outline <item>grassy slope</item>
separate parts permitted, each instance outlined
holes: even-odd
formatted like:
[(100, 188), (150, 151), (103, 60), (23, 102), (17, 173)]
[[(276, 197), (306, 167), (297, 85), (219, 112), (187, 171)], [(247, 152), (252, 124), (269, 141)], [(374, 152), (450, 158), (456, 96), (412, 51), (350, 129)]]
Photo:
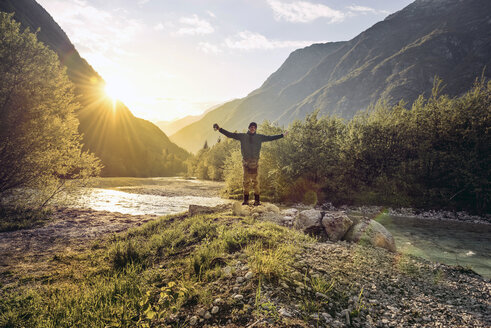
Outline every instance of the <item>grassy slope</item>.
[[(202, 216), (177, 215), (165, 217), (104, 241), (96, 242), (85, 252), (76, 256), (57, 255), (52, 259), (59, 264), (55, 272), (47, 272), (41, 277), (23, 277), (14, 285), (0, 286), (0, 327), (63, 327), (67, 326), (88, 327), (187, 327), (192, 317), (217, 307), (211, 318), (198, 321), (199, 327), (208, 324), (239, 328), (256, 322), (255, 327), (296, 327), (327, 326), (321, 318), (322, 312), (334, 316), (347, 308), (353, 325), (377, 318), (379, 310), (388, 311), (383, 299), (396, 298), (388, 304), (396, 306), (400, 299), (418, 304), (409, 315), (421, 321), (431, 309), (420, 302), (429, 297), (443, 304), (452, 295), (434, 296), (447, 292), (449, 288), (459, 289), (474, 278), (455, 271), (377, 249), (354, 245), (317, 243), (305, 234), (270, 223), (255, 221), (251, 218), (239, 218), (226, 213)], [(469, 292), (460, 291), (458, 300), (472, 305), (487, 292)], [(463, 324), (463, 320), (474, 320), (469, 311), (450, 313), (438, 311), (449, 316), (454, 324)], [(292, 316), (283, 315), (281, 308), (286, 309)]]

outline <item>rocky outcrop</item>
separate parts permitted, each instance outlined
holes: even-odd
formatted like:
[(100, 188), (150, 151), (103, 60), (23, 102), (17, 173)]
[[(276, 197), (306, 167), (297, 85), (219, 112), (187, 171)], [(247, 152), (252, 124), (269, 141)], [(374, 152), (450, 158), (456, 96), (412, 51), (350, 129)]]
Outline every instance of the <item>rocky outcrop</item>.
[(232, 214), (239, 216), (250, 216), (264, 220), (271, 221), (284, 226), (293, 227), (306, 233), (320, 237), (321, 240), (328, 240), (334, 242), (344, 240), (350, 242), (365, 244), (386, 249), (392, 252), (396, 252), (396, 247), (394, 239), (390, 232), (379, 223), (364, 216), (354, 215), (348, 215), (344, 210), (337, 210), (323, 211), (316, 209), (307, 209), (299, 211), (297, 208), (291, 208), (280, 211), (277, 206), (269, 203), (264, 203), (260, 206), (255, 207), (243, 205), (239, 202), (235, 202), (232, 206)]
[(394, 239), (391, 233), (381, 224), (374, 220), (364, 220), (356, 224), (351, 227), (344, 237), (346, 241), (364, 244), (368, 244), (376, 247), (380, 247), (396, 253), (396, 247)]

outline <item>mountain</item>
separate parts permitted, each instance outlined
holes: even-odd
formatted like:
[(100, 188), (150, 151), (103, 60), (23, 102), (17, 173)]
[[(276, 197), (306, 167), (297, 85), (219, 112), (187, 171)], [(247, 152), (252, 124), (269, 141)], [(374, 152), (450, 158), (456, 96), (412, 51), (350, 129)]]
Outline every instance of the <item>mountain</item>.
[(33, 0), (0, 0), (0, 11), (9, 12), (15, 12), (14, 17), (24, 27), (35, 31), (40, 28), (37, 38), (57, 53), (62, 64), (66, 66), (68, 76), (75, 86), (75, 91), (82, 106), (81, 110), (76, 113), (80, 121), (79, 130), (83, 135), (84, 147), (97, 155), (102, 161), (104, 168), (102, 174), (108, 176), (152, 176), (173, 175), (185, 170), (184, 160), (188, 158), (189, 153), (170, 141), (168, 137), (155, 125), (148, 121), (135, 117), (127, 107), (121, 102), (114, 102), (106, 97), (103, 91), (105, 83), (101, 77), (79, 54), (65, 33), (44, 8)]
[(186, 126), (191, 124), (199, 120), (205, 116), (209, 112), (218, 107), (222, 104), (216, 105), (209, 108), (202, 113), (198, 115), (189, 115), (179, 119), (171, 121), (159, 121), (155, 123), (164, 133), (170, 136)]
[(209, 146), (217, 140), (210, 123), (215, 121), (228, 130), (245, 130), (250, 121), (260, 122), (267, 120), (286, 125), (296, 119), (303, 119), (307, 113), (319, 109), (321, 114), (337, 115), (349, 119), (357, 112), (368, 107), (384, 97), (390, 105), (403, 100), (410, 104), (421, 94), (430, 95), (435, 76), (442, 78), (446, 86), (443, 91), (451, 96), (457, 96), (470, 89), (474, 80), (482, 75), (487, 78), (491, 76), (491, 2), (487, 0), (417, 0), (403, 9), (387, 17), (349, 41), (318, 44), (294, 51), (277, 71), (272, 74), (261, 86), (244, 98), (226, 104), (209, 113), (199, 121), (194, 123), (171, 136), (171, 140), (190, 151), (196, 151), (207, 139)]

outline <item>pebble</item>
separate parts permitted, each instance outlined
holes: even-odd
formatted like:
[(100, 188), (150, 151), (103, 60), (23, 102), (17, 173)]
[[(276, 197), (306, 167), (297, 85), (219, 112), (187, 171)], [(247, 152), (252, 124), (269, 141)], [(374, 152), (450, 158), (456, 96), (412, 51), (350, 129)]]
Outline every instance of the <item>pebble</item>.
[(189, 324), (192, 326), (196, 325), (198, 321), (198, 317), (196, 316), (192, 316), (189, 321)]
[(233, 298), (236, 300), (241, 300), (245, 297), (243, 295), (239, 294), (235, 295)]
[(220, 298), (216, 298), (213, 303), (215, 304), (219, 304), (222, 303), (222, 299)]
[(254, 275), (253, 272), (250, 271), (245, 275), (245, 279), (250, 280), (252, 278), (253, 278)]
[(322, 314), (321, 312), (321, 315), (327, 323), (331, 322), (333, 320), (332, 316), (328, 313), (327, 312), (323, 312)]
[(204, 316), (204, 318), (208, 320), (209, 319), (213, 316), (210, 314), (211, 313), (207, 311)]
[(232, 268), (229, 266), (227, 266), (222, 269), (222, 270), (225, 275), (230, 275), (232, 271)]
[(243, 283), (245, 280), (245, 278), (243, 277), (237, 277), (236, 280), (237, 283)]
[(206, 311), (205, 309), (201, 309), (198, 311), (198, 315), (202, 317), (205, 315)]
[(286, 317), (292, 317), (292, 314), (288, 312), (285, 308), (280, 308), (280, 310), (278, 312), (281, 316)]
[(213, 306), (213, 308), (211, 310), (211, 314), (215, 314), (219, 312), (219, 307), (217, 306)]

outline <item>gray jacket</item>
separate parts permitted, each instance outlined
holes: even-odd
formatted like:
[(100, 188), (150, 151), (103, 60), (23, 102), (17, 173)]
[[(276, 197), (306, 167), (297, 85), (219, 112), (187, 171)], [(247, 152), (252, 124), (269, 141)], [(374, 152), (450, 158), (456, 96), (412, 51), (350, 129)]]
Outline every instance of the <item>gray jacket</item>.
[(250, 159), (259, 159), (261, 147), (261, 143), (279, 139), (283, 137), (283, 134), (269, 136), (255, 133), (251, 134), (250, 132), (244, 133), (232, 133), (220, 127), (219, 132), (230, 138), (232, 138), (240, 141), (241, 145), (241, 151), (243, 159), (247, 160)]

